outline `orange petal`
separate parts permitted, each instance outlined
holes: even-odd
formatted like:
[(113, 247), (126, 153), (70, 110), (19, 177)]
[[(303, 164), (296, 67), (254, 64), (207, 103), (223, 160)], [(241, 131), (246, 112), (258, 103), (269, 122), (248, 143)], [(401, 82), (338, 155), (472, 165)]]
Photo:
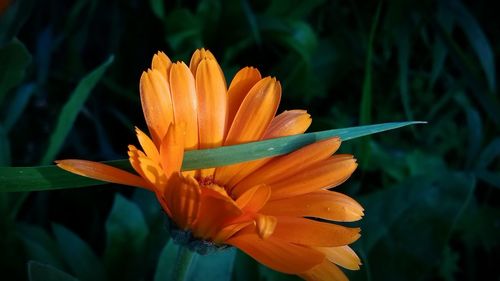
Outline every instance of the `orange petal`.
[(334, 247), (347, 245), (357, 240), (360, 236), (360, 228), (350, 228), (330, 223), (315, 221), (310, 219), (289, 217), (277, 217), (278, 221), (272, 237), (288, 242), (304, 245), (324, 247)]
[(361, 262), (359, 258), (355, 252), (348, 246), (343, 246), (339, 247), (321, 247), (315, 248), (325, 254), (328, 260), (347, 269), (354, 270), (359, 270), (360, 268)]
[(271, 189), (266, 185), (262, 185), (255, 186), (248, 190), (239, 197), (237, 198), (236, 203), (239, 207), (241, 209), (248, 212), (252, 212), (256, 213), (265, 206), (267, 202), (271, 195)]
[(165, 79), (167, 82), (169, 76), (168, 74), (172, 63), (171, 61), (165, 53), (161, 51), (158, 52), (158, 53), (154, 55), (152, 61), (151, 68), (159, 71)]
[(155, 194), (157, 198), (158, 201), (162, 207), (162, 208), (166, 213), (169, 218), (172, 218), (172, 212), (171, 212), (166, 200), (164, 194), (158, 191), (156, 191)]
[(234, 120), (225, 140), (225, 145), (230, 145), (259, 140), (269, 125), (276, 113), (281, 97), (281, 84), (274, 78), (266, 77), (254, 85), (244, 99), (239, 109), (234, 118)]
[(304, 110), (292, 110), (288, 111), (285, 111), (274, 118), (267, 129), (262, 139), (268, 139), (304, 133), (310, 125), (312, 121), (311, 116)]
[(261, 79), (261, 75), (257, 68), (250, 67), (246, 67), (237, 72), (230, 85), (228, 91), (228, 127), (230, 127), (237, 112), (244, 99), (247, 95), (252, 87)]
[(159, 163), (155, 162), (149, 158), (143, 157), (137, 157), (138, 164), (142, 172), (142, 176), (153, 185), (155, 186), (157, 190), (164, 190), (167, 183), (167, 178), (163, 170), (160, 166)]
[(176, 124), (171, 124), (161, 144), (160, 149), (160, 154), (161, 164), (163, 169), (168, 178), (173, 173), (179, 172), (181, 169), (183, 160), (184, 152), (184, 139), (183, 132), (184, 126)]
[(279, 216), (306, 217), (312, 217), (330, 220), (347, 222), (359, 220), (363, 215), (363, 208), (353, 199), (343, 194), (331, 191), (322, 190), (319, 191), (292, 197), (272, 201), (268, 202), (260, 212), (264, 214)]
[[(277, 116), (273, 119), (262, 139), (274, 138), (303, 133), (307, 130), (311, 122), (310, 115), (304, 110), (293, 110), (291, 111), (286, 111)], [(241, 169), (225, 184), (229, 191), (239, 182), (244, 178), (252, 173), (274, 158), (270, 157), (269, 158), (261, 159), (235, 165), (240, 165)], [(269, 131), (270, 126), (276, 128), (271, 131)]]
[(137, 137), (147, 157), (154, 161), (155, 162), (159, 163), (160, 161), (160, 156), (158, 150), (152, 140), (144, 133), (138, 128), (136, 126), (135, 130), (136, 130)]
[(231, 221), (242, 215), (242, 211), (237, 206), (231, 198), (220, 192), (207, 188), (203, 188), (201, 196), (200, 215), (193, 228), (194, 235), (202, 239), (210, 239), (215, 237), (217, 233)]
[(172, 123), (173, 119), (173, 112), (172, 103), (170, 95), (170, 92), (167, 81), (161, 73), (157, 70), (150, 70), (147, 72), (143, 72), (140, 81), (140, 93), (142, 106), (146, 122), (153, 140), (158, 148), (161, 141), (166, 133), (168, 124)]
[(142, 173), (142, 169), (140, 166), (139, 161), (139, 157), (146, 157), (146, 156), (143, 151), (138, 150), (134, 145), (130, 145), (128, 146), (129, 150), (128, 153), (129, 157), (129, 161), (134, 170), (144, 179), (146, 178), (143, 172)]
[[(249, 226), (226, 241), (226, 243), (236, 247), (243, 251), (261, 263), (277, 271), (290, 274), (296, 274), (306, 272), (316, 265), (320, 264), (325, 258), (323, 254), (318, 251), (305, 246), (289, 243), (276, 239), (271, 236), (267, 239), (261, 239), (257, 233), (253, 230), (254, 226)], [(254, 231), (245, 231), (247, 228)]]
[(256, 225), (259, 236), (263, 239), (267, 239), (270, 235), (272, 235), (276, 227), (278, 221), (276, 217), (272, 216), (263, 215), (259, 214), (256, 218)]
[(213, 242), (217, 244), (223, 244), (227, 243), (225, 241), (231, 237), (239, 231), (249, 225), (254, 224), (254, 219), (243, 222), (237, 223), (236, 223), (228, 225), (224, 227), (217, 233), (213, 239)]
[(306, 273), (299, 274), (300, 277), (306, 280), (313, 281), (323, 281), (327, 280), (332, 281), (349, 281), (345, 274), (334, 264), (326, 259), (322, 263), (314, 267)]
[[(267, 77), (258, 82), (250, 91), (241, 105), (235, 117), (224, 143), (226, 145), (232, 145), (259, 140), (262, 136), (275, 114), (277, 110), (281, 96), (281, 87), (278, 81), (273, 78)], [(239, 164), (218, 168), (215, 174), (216, 181), (225, 185), (235, 175), (239, 173), (243, 166)]]
[(141, 177), (111, 166), (97, 162), (82, 160), (68, 159), (66, 160), (61, 160), (55, 161), (57, 166), (69, 172), (83, 176), (103, 181), (132, 186), (146, 188), (144, 189), (154, 190), (152, 186), (143, 179)]
[(198, 115), (199, 137), (199, 148), (210, 148), (219, 146), (222, 144), (225, 133), (226, 127), (227, 99), (225, 81), (219, 70), (219, 66), (215, 60), (204, 59), (199, 64), (196, 74), (196, 88), (198, 95)]
[(336, 155), (326, 160), (318, 162), (308, 167), (294, 175), (287, 178), (272, 183), (268, 183), (272, 189), (272, 199), (276, 199), (290, 197), (304, 194), (326, 188), (331, 188), (339, 185), (348, 179), (357, 167), (357, 164), (354, 158), (346, 159), (344, 155)]
[(295, 176), (301, 173), (310, 166), (326, 159), (334, 153), (340, 146), (340, 138), (333, 138), (311, 144), (284, 156), (275, 158), (259, 169), (251, 174), (246, 178), (239, 182), (239, 184), (231, 191), (236, 195), (259, 183), (269, 183)]
[(190, 65), (189, 67), (194, 76), (196, 76), (197, 69), (201, 61), (205, 59), (208, 59), (216, 61), (216, 59), (212, 53), (208, 50), (206, 50), (203, 48), (199, 49), (197, 49), (193, 54), (190, 61)]
[(184, 145), (186, 149), (198, 149), (198, 120), (197, 116), (198, 104), (194, 77), (188, 67), (182, 62), (172, 64), (170, 72), (170, 86), (173, 105), (175, 124), (185, 123), (186, 127)]
[(172, 215), (172, 218), (178, 227), (185, 230), (190, 228), (198, 217), (200, 211), (201, 193), (201, 189), (195, 179), (191, 177), (183, 177), (178, 173), (174, 173), (170, 178), (166, 189), (165, 190), (165, 200)]

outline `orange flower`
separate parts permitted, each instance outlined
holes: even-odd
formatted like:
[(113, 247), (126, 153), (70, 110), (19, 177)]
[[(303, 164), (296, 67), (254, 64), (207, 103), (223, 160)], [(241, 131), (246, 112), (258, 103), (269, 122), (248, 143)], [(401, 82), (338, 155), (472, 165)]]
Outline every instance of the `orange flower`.
[(172, 63), (164, 53), (160, 52), (152, 58), (152, 68), (142, 74), (140, 81), (141, 102), (151, 138), (137, 128), (136, 132), (142, 151), (131, 144), (128, 152), (131, 165), (139, 176), (99, 163), (81, 160), (62, 160), (57, 162), (59, 167), (77, 174), (105, 181), (145, 188), (154, 191), (166, 214), (175, 223), (171, 228), (174, 238), (201, 253), (207, 251), (206, 244), (216, 247), (235, 246), (270, 268), (284, 273), (295, 274), (310, 280), (342, 280), (347, 279), (337, 265), (354, 270), (359, 268), (360, 260), (348, 245), (359, 238), (359, 228), (350, 228), (335, 224), (329, 221), (355, 221), (361, 219), (364, 209), (349, 196), (327, 190), (346, 181), (358, 165), (352, 155), (331, 155), (340, 147), (340, 139), (334, 138), (312, 144), (287, 155), (231, 165), (194, 171), (181, 171), (184, 150), (211, 148), (303, 133), (310, 126), (311, 118), (304, 110), (285, 111), (275, 117), (282, 93), (280, 83), (273, 77), (262, 78), (257, 68), (246, 67), (238, 72), (227, 89), (223, 73), (215, 58), (208, 50), (200, 49), (193, 54), (189, 67), (182, 62)]

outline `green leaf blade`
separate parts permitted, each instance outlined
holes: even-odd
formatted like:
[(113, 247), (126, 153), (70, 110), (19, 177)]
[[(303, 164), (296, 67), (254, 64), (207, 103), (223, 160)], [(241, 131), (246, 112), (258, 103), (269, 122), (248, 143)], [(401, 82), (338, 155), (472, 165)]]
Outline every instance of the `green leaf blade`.
[(28, 275), (30, 281), (77, 281), (79, 280), (66, 273), (50, 265), (41, 263), (34, 261), (30, 261), (28, 264)]
[[(212, 167), (222, 166), (264, 158), (286, 154), (296, 150), (304, 146), (315, 142), (333, 137), (340, 137), (342, 141), (346, 141), (365, 136), (414, 124), (421, 124), (426, 122), (415, 121), (411, 122), (396, 122), (362, 126), (340, 129), (336, 129), (310, 133), (273, 139), (232, 146), (221, 147), (208, 150), (186, 151), (183, 164), (183, 170), (191, 170)], [(210, 166), (206, 165), (210, 162)]]
[(50, 138), (48, 147), (45, 154), (42, 159), (41, 164), (49, 164), (56, 156), (63, 144), (66, 137), (70, 131), (77, 116), (91, 92), (104, 73), (114, 60), (113, 56), (110, 56), (106, 61), (83, 78), (72, 93), (71, 92), (70, 98), (63, 108), (58, 118), (57, 124)]
[(104, 252), (104, 259), (108, 275), (108, 280), (139, 280), (143, 273), (143, 252), (145, 248), (146, 239), (149, 234), (149, 229), (142, 212), (136, 204), (119, 194), (116, 194), (113, 206), (106, 222), (106, 248)]
[(10, 90), (21, 82), (24, 77), (27, 68), (31, 61), (31, 56), (29, 52), (22, 42), (21, 43), (18, 39), (14, 39), (4, 46), (0, 48), (0, 103)]
[[(237, 145), (202, 150), (186, 151), (182, 169), (189, 170), (223, 166), (243, 162), (286, 154), (312, 143), (332, 137), (339, 137), (345, 142), (356, 138), (412, 125), (426, 123), (419, 121), (411, 121), (407, 122), (396, 122), (362, 126), (316, 132)], [(54, 166), (41, 166), (37, 167), (0, 167), (0, 192), (32, 191), (82, 187), (103, 184), (103, 182), (79, 176), (62, 170)], [(127, 170), (131, 170), (128, 160), (116, 160), (103, 162), (109, 165)]]
[(167, 280), (171, 277), (173, 268), (175, 264), (175, 260), (177, 252), (179, 245), (174, 244), (173, 240), (169, 240), (165, 245), (160, 254), (157, 265), (154, 277), (154, 281), (160, 281)]
[(52, 228), (62, 255), (71, 270), (80, 281), (101, 281), (106, 280), (105, 278), (104, 267), (89, 245), (73, 232), (61, 225), (53, 223)]
[(232, 275), (233, 269), (233, 265), (235, 260), (236, 254), (236, 248), (230, 248), (208, 255), (200, 255), (195, 253), (192, 263), (188, 270), (186, 279), (190, 281), (202, 280), (225, 281), (230, 281)]

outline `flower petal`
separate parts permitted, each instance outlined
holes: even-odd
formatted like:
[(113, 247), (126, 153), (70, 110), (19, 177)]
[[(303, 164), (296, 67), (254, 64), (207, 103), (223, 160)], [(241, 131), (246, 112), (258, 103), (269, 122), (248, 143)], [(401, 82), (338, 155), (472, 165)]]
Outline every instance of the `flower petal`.
[(268, 202), (260, 212), (264, 214), (279, 216), (306, 217), (312, 217), (330, 220), (347, 222), (359, 220), (363, 215), (363, 207), (353, 199), (348, 196), (334, 191), (321, 190), (315, 192), (272, 201)]
[(263, 239), (267, 239), (270, 235), (272, 235), (276, 227), (278, 221), (276, 217), (258, 214), (256, 218), (256, 225), (259, 236)]
[(203, 59), (198, 66), (196, 74), (196, 88), (198, 95), (198, 114), (199, 142), (200, 148), (210, 148), (220, 146), (223, 142), (226, 128), (227, 98), (225, 81), (219, 70), (219, 66), (215, 60)]
[(194, 76), (196, 76), (196, 74), (198, 66), (203, 59), (208, 59), (216, 61), (216, 60), (215, 56), (208, 50), (206, 50), (203, 48), (199, 49), (197, 49), (193, 54), (190, 61), (190, 65), (189, 67)]
[(166, 189), (165, 190), (165, 200), (172, 216), (172, 218), (178, 227), (185, 230), (190, 229), (193, 224), (199, 215), (201, 200), (201, 189), (195, 179), (189, 176), (185, 177), (181, 176), (180, 173), (174, 173), (170, 178)]
[(306, 273), (299, 274), (300, 277), (306, 280), (313, 281), (323, 281), (327, 280), (332, 281), (349, 281), (345, 274), (334, 264), (326, 259), (322, 263), (314, 267)]
[(188, 67), (182, 62), (172, 64), (170, 72), (170, 87), (173, 104), (174, 118), (176, 124), (185, 123), (186, 128), (184, 145), (186, 149), (198, 149), (198, 117), (197, 119), (198, 104), (194, 77)]
[(224, 227), (217, 233), (213, 239), (213, 242), (217, 244), (222, 244), (226, 243), (225, 241), (231, 237), (236, 233), (245, 227), (249, 225), (254, 224), (254, 220), (253, 219), (249, 219), (248, 221), (230, 224)]
[(143, 72), (140, 81), (140, 93), (142, 106), (146, 122), (155, 145), (158, 147), (166, 132), (168, 124), (172, 123), (173, 119), (173, 109), (168, 84), (163, 75), (157, 70), (150, 70), (147, 72)]
[(277, 217), (278, 221), (272, 237), (291, 243), (294, 243), (303, 245), (325, 247), (334, 247), (347, 245), (357, 240), (360, 236), (360, 228), (350, 228), (330, 223), (315, 221), (310, 219), (289, 217)]
[(137, 127), (135, 128), (137, 137), (147, 157), (154, 161), (154, 162), (159, 163), (160, 161), (160, 156), (157, 148), (151, 139), (143, 132), (138, 128)]
[(167, 183), (167, 178), (163, 170), (160, 166), (159, 163), (155, 162), (149, 158), (145, 157), (139, 157), (137, 158), (139, 165), (140, 169), (143, 173), (141, 175), (148, 181), (158, 190), (164, 190)]
[(269, 199), (271, 195), (271, 189), (266, 185), (262, 184), (249, 189), (239, 197), (237, 198), (236, 203), (240, 209), (244, 211), (256, 213), (265, 206)]
[[(273, 118), (277, 110), (281, 96), (281, 88), (280, 83), (273, 78), (267, 77), (255, 84), (243, 101), (235, 117), (224, 143), (226, 145), (232, 145), (259, 140), (262, 136)], [(218, 168), (215, 174), (216, 181), (222, 184), (227, 184), (232, 177), (237, 174), (244, 167), (240, 164), (236, 164)]]
[[(275, 125), (276, 129), (271, 132), (267, 130), (262, 139), (281, 137), (303, 133), (307, 130), (311, 122), (310, 115), (304, 110), (294, 110), (290, 111), (286, 111), (275, 117), (271, 122), (270, 127), (277, 122), (282, 125)], [(268, 158), (262, 159), (247, 162), (235, 165), (240, 165), (241, 169), (225, 184), (229, 191), (239, 182), (244, 178), (252, 173), (273, 159), (272, 157)], [(302, 120), (309, 120), (305, 122)]]
[(61, 160), (55, 161), (57, 166), (69, 172), (83, 176), (103, 181), (126, 185), (140, 187), (151, 190), (154, 190), (152, 186), (142, 178), (138, 176), (114, 167), (97, 162), (82, 160), (68, 159), (66, 160)]
[(256, 68), (250, 67), (246, 67), (237, 72), (230, 85), (228, 91), (228, 127), (230, 127), (238, 110), (244, 99), (255, 84), (262, 79), (260, 72)]
[(305, 170), (310, 166), (326, 159), (334, 153), (340, 146), (340, 138), (331, 138), (331, 139), (320, 141), (304, 147), (287, 155), (275, 158), (247, 177), (238, 183), (236, 187), (232, 191), (236, 196), (253, 186), (259, 183), (268, 183), (275, 182), (281, 179), (285, 179), (298, 174)]
[(263, 139), (270, 139), (285, 136), (300, 134), (305, 132), (310, 125), (312, 121), (310, 114), (308, 114), (306, 110), (291, 110), (289, 111), (285, 111), (275, 117), (272, 121), (264, 134)]
[(348, 246), (342, 246), (338, 247), (321, 247), (315, 248), (325, 254), (328, 260), (347, 269), (354, 270), (359, 270), (360, 268), (361, 262), (359, 258), (355, 252)]
[(237, 206), (231, 198), (221, 192), (208, 188), (202, 188), (200, 210), (200, 215), (193, 227), (193, 235), (202, 239), (209, 239), (216, 236), (217, 233), (230, 222), (242, 215), (242, 211)]
[(267, 239), (261, 239), (258, 234), (254, 231), (255, 226), (249, 226), (226, 241), (226, 243), (236, 247), (243, 251), (261, 263), (273, 269), (284, 273), (295, 274), (306, 272), (316, 265), (320, 264), (325, 258), (323, 254), (318, 251), (305, 246), (289, 243), (275, 239), (271, 236)]
[(183, 125), (171, 124), (161, 144), (160, 149), (160, 158), (162, 167), (165, 173), (169, 178), (172, 173), (180, 172), (183, 160), (184, 152), (184, 146)]
[(356, 161), (354, 160), (350, 154), (346, 160), (346, 155), (336, 155), (328, 159), (315, 163), (294, 175), (287, 178), (270, 183), (266, 183), (272, 188), (272, 200), (276, 199), (290, 197), (304, 194), (326, 188), (331, 188), (339, 185), (347, 180), (357, 167)]
[(165, 79), (167, 82), (169, 76), (168, 74), (170, 70), (172, 63), (171, 61), (165, 53), (161, 51), (158, 52), (158, 53), (154, 55), (152, 60), (151, 67), (151, 68), (159, 71)]
[(129, 157), (129, 161), (134, 170), (144, 179), (146, 178), (139, 163), (139, 157), (145, 157), (147, 156), (143, 152), (138, 149), (133, 145), (129, 145), (128, 147), (129, 149), (128, 153)]
[(244, 99), (235, 116), (234, 120), (225, 140), (225, 145), (230, 145), (259, 140), (269, 125), (276, 113), (281, 97), (281, 84), (274, 78), (266, 77), (254, 85)]

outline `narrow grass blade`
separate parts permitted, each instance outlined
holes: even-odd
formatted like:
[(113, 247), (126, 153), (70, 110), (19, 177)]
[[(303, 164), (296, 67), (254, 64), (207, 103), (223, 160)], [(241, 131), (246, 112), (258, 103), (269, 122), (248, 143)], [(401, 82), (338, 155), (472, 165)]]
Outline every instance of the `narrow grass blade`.
[(263, 158), (281, 155), (294, 151), (306, 145), (322, 140), (333, 137), (339, 137), (344, 141), (385, 131), (423, 122), (414, 121), (416, 122), (398, 122), (354, 127), (342, 129), (336, 129), (279, 138), (239, 145), (222, 147), (207, 150), (189, 151), (185, 154), (183, 166), (183, 170), (191, 170), (210, 167), (216, 167)]
[(14, 39), (4, 46), (0, 47), (0, 103), (11, 89), (16, 86), (21, 82), (24, 77), (26, 70), (29, 65), (31, 61), (31, 56), (29, 52), (22, 42), (21, 43), (18, 39)]
[(373, 51), (373, 46), (375, 37), (375, 33), (378, 25), (382, 2), (379, 2), (377, 9), (372, 22), (367, 50), (367, 54), (365, 62), (365, 74), (363, 83), (361, 103), (360, 110), (360, 124), (369, 124), (371, 121), (372, 97), (372, 73)]
[[(365, 63), (365, 73), (362, 90), (362, 96), (360, 106), (360, 111), (359, 120), (361, 125), (368, 124), (371, 122), (372, 118), (372, 77), (373, 54), (375, 35), (379, 21), (380, 14), (381, 12), (382, 2), (379, 2), (377, 9), (373, 18), (370, 32)], [(370, 160), (369, 137), (360, 143), (361, 147), (360, 156), (365, 160), (360, 164), (365, 167), (367, 166)]]
[(19, 88), (8, 107), (6, 110), (5, 119), (3, 124), (4, 124), (6, 132), (10, 131), (16, 123), (24, 111), (28, 104), (29, 100), (35, 91), (37, 86), (33, 83), (28, 83), (30, 84), (26, 84)]
[[(312, 143), (333, 137), (340, 137), (344, 142), (356, 138), (412, 125), (426, 123), (419, 121), (411, 121), (407, 122), (396, 122), (329, 130), (279, 138), (262, 141), (203, 150), (186, 151), (182, 169), (189, 170), (221, 166), (263, 158), (286, 154)], [(82, 187), (102, 184), (103, 182), (82, 177), (64, 171), (54, 166), (41, 166), (37, 167), (0, 167), (0, 192), (31, 191)], [(130, 170), (128, 160), (117, 160), (104, 163), (117, 167)]]
[(476, 19), (474, 17), (464, 5), (458, 1), (449, 1), (451, 9), (455, 15), (457, 22), (463, 30), (479, 60), (485, 75), (488, 82), (489, 90), (493, 93), (496, 89), (496, 83), (495, 58), (490, 44), (487, 38)]
[(480, 82), (481, 79), (473, 62), (468, 59), (466, 53), (463, 49), (442, 26), (436, 23), (436, 29), (439, 35), (450, 51), (450, 55), (460, 71), (462, 72), (462, 80), (466, 82), (471, 91), (470, 91), (479, 104), (480, 104), (488, 115), (494, 122), (498, 126), (500, 126), (500, 114), (497, 108), (500, 108), (500, 104), (494, 95), (487, 94), (489, 90)]
[(93, 88), (113, 61), (113, 56), (111, 56), (102, 64), (82, 79), (75, 89), (72, 93), (69, 100), (64, 106), (58, 118), (57, 124), (50, 138), (48, 148), (40, 163), (47, 164), (51, 162), (59, 151), (63, 144), (66, 137), (70, 131), (77, 116), (84, 104)]
[(47, 264), (40, 263), (36, 261), (28, 261), (28, 275), (29, 281), (77, 281), (79, 280), (70, 275), (62, 271), (51, 265)]

